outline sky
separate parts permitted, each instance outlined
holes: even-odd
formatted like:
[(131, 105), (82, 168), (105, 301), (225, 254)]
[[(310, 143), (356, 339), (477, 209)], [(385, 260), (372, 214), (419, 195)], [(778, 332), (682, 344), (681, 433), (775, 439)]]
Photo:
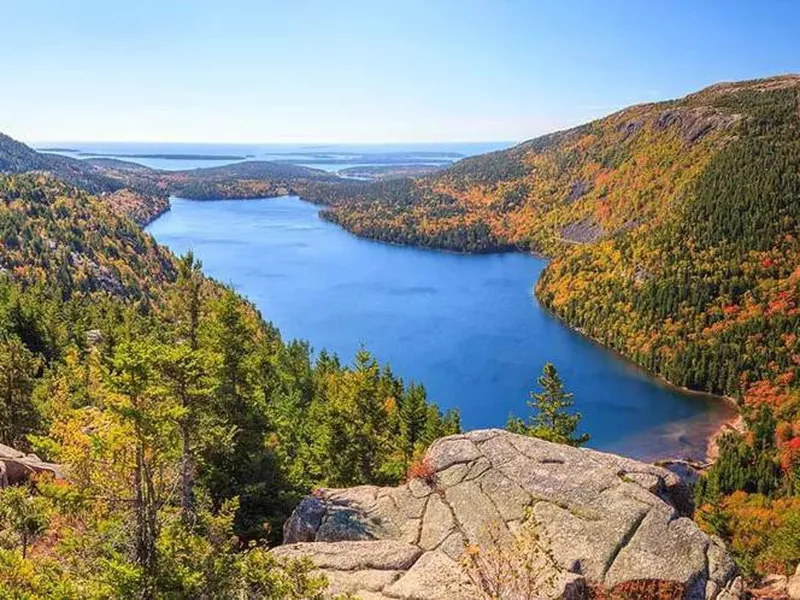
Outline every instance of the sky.
[(58, 141), (138, 141), (248, 143), (517, 141), (599, 117), (631, 104), (681, 96), (716, 82), (747, 79), (800, 71), (800, 0), (539, 0), (298, 0), (249, 2), (234, 0), (42, 0), (28, 1), (0, 0), (3, 28), (0, 38), (0, 131), (27, 142)]

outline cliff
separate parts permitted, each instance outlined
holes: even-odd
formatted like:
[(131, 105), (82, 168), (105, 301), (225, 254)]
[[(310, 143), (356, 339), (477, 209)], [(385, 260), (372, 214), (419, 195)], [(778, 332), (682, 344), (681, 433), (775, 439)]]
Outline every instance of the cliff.
[(611, 597), (662, 597), (704, 600), (738, 598), (742, 584), (722, 543), (702, 532), (690, 518), (692, 507), (687, 487), (673, 472), (611, 454), (559, 445), (498, 430), (486, 430), (442, 438), (429, 448), (417, 477), (396, 488), (365, 486), (347, 489), (324, 489), (304, 499), (284, 526), (285, 544), (272, 551), (282, 557), (309, 556), (328, 577), (332, 593), (354, 593), (362, 599), (480, 598), (481, 585), (490, 580), (503, 598), (534, 597), (581, 599)]

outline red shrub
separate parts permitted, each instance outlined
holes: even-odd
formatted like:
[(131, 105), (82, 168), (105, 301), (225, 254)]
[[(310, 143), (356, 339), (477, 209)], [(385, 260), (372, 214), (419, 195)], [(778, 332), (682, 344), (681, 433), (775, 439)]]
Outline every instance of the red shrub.
[(425, 482), (428, 486), (433, 487), (436, 482), (436, 471), (426, 456), (421, 459), (415, 460), (409, 467), (407, 473), (407, 480), (417, 479)]

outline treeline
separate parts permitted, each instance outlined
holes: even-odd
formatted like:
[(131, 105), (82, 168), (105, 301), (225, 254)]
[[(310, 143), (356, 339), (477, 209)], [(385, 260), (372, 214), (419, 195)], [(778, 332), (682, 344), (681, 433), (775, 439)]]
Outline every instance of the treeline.
[[(371, 183), (357, 182), (349, 184), (310, 184), (297, 186), (298, 193), (305, 200), (327, 206), (320, 214), (322, 218), (339, 225), (357, 235), (379, 241), (461, 252), (480, 253), (499, 252), (519, 249), (516, 245), (499, 238), (485, 221), (471, 218), (469, 211), (449, 195), (436, 193), (421, 188), (420, 184), (411, 179), (403, 178)], [(421, 205), (425, 205), (425, 215), (422, 219), (412, 208)]]
[[(178, 260), (129, 222), (114, 215), (93, 198), (47, 178), (26, 176), (0, 179), (0, 221), (10, 223), (4, 231), (2, 259), (6, 269), (0, 280), (0, 441), (65, 465), (69, 484), (38, 481), (25, 491), (10, 488), (0, 492), (0, 596), (24, 593), (28, 598), (318, 598), (324, 585), (302, 564), (277, 564), (266, 552), (263, 544), (280, 539), (282, 523), (299, 498), (316, 487), (398, 482), (432, 439), (460, 430), (457, 412), (443, 413), (428, 401), (423, 387), (406, 384), (362, 349), (351, 366), (322, 351), (316, 358), (305, 342), (287, 342), (240, 296), (202, 275), (199, 263), (190, 255)], [(114, 283), (102, 284), (104, 272), (116, 278)]]
[(187, 181), (177, 180), (169, 183), (166, 187), (170, 190), (170, 194), (181, 198), (197, 200), (246, 199), (274, 197), (289, 194), (289, 189), (286, 184), (280, 181), (244, 180), (240, 179), (220, 180), (212, 180), (192, 179)]
[(461, 226), (439, 230), (434, 233), (420, 232), (412, 226), (383, 222), (368, 217), (364, 218), (363, 214), (348, 216), (347, 212), (324, 210), (319, 213), (323, 219), (337, 224), (359, 236), (379, 241), (421, 247), (472, 253), (487, 253), (507, 251), (516, 249), (513, 245), (500, 242), (491, 232), (487, 224), (482, 222), (476, 222)]

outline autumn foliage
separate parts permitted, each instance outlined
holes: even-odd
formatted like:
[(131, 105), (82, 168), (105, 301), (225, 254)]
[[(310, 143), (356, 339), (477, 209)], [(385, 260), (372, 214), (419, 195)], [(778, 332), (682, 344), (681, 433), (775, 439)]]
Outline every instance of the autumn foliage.
[(656, 580), (631, 580), (616, 585), (609, 589), (599, 585), (589, 586), (589, 599), (594, 600), (640, 600), (646, 598), (652, 600), (683, 600), (686, 592), (685, 586), (679, 582)]
[[(745, 523), (746, 508), (724, 500), (737, 490), (767, 498), (770, 513), (782, 520), (789, 510), (782, 500), (800, 494), (798, 467), (800, 403), (800, 79), (790, 76), (713, 86), (678, 100), (631, 107), (585, 125), (530, 140), (507, 150), (463, 160), (442, 171), (424, 177), (350, 186), (310, 185), (303, 192), (306, 198), (328, 204), (323, 216), (360, 235), (381, 240), (469, 252), (524, 249), (552, 257), (535, 287), (539, 302), (562, 321), (676, 385), (733, 398), (743, 407), (750, 425), (759, 429), (727, 442), (724, 455), (701, 485), (703, 502), (713, 500), (719, 520)], [(766, 567), (771, 552), (780, 552), (789, 566), (800, 559), (767, 535), (769, 550), (742, 543), (738, 559), (753, 574)], [(735, 535), (723, 528), (719, 531), (730, 541)]]
[(412, 462), (407, 471), (407, 480), (419, 480), (432, 487), (436, 482), (436, 471), (431, 462), (427, 457), (422, 457)]

